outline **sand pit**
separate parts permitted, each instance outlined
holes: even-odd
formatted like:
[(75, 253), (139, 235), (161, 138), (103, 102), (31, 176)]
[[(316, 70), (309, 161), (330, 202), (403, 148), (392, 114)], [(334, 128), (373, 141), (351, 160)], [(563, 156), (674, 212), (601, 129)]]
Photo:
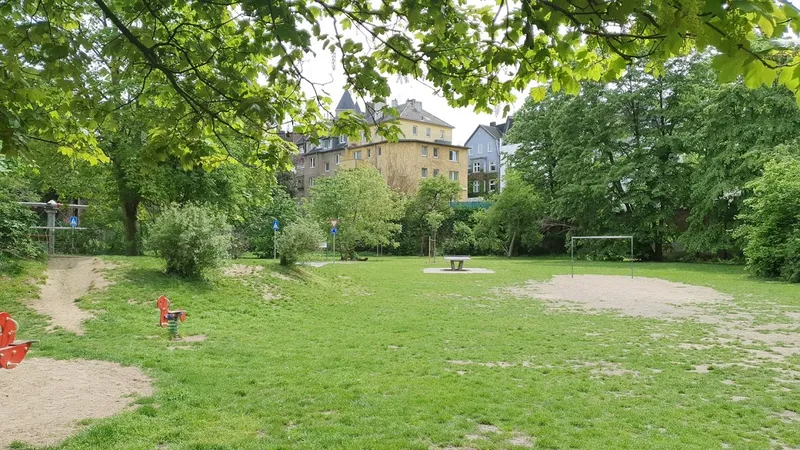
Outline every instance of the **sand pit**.
[[(733, 302), (732, 297), (707, 287), (690, 285), (652, 278), (619, 276), (581, 275), (572, 278), (566, 275), (558, 275), (546, 282), (531, 281), (522, 286), (513, 287), (504, 291), (518, 297), (540, 299), (555, 306), (592, 312), (615, 311), (622, 315), (668, 320), (689, 320), (714, 326), (719, 337), (712, 343), (682, 343), (677, 346), (683, 350), (698, 351), (710, 350), (716, 346), (731, 346), (744, 349), (751, 354), (748, 363), (781, 362), (800, 353), (800, 335), (796, 332), (800, 325), (800, 314), (794, 311), (784, 312), (771, 316), (780, 322), (763, 324), (764, 316), (759, 321), (753, 311), (745, 309)], [(748, 348), (754, 346), (763, 347), (767, 345), (768, 350)], [(701, 365), (695, 372), (704, 373)]]
[(97, 258), (87, 257), (51, 257), (48, 262), (48, 267), (46, 271), (47, 281), (42, 287), (39, 299), (28, 301), (27, 305), (38, 312), (51, 318), (51, 326), (60, 327), (79, 335), (85, 334), (81, 323), (93, 317), (90, 312), (79, 308), (75, 303), (77, 299), (83, 296), (92, 289), (103, 289), (111, 284), (103, 276), (102, 271), (116, 267)]
[(711, 288), (672, 282), (655, 278), (594, 275), (581, 275), (573, 277), (565, 275), (556, 275), (551, 280), (542, 282), (529, 282), (522, 286), (509, 288), (508, 292), (517, 297), (529, 297), (543, 300), (561, 305), (596, 310), (610, 309), (618, 311), (624, 315), (664, 319), (675, 318), (687, 318), (703, 313), (701, 306), (730, 302), (732, 298)]
[(73, 360), (57, 360), (42, 358), (28, 358), (17, 369), (0, 371), (0, 399), (3, 403), (4, 418), (0, 422), (0, 448), (6, 448), (12, 441), (19, 441), (39, 446), (56, 444), (79, 429), (78, 421), (89, 418), (94, 419), (108, 417), (126, 409), (136, 397), (152, 395), (151, 380), (137, 368), (121, 366), (115, 363), (99, 361)]

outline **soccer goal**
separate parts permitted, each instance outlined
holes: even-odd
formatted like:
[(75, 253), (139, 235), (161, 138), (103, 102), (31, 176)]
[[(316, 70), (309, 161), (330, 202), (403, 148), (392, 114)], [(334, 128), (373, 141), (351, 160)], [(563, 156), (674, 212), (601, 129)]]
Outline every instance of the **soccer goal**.
[(571, 277), (574, 277), (574, 252), (575, 240), (586, 239), (591, 239), (595, 240), (604, 239), (621, 239), (630, 240), (630, 258), (631, 276), (633, 279), (634, 246), (633, 248), (633, 236), (627, 236), (622, 235), (618, 236), (575, 236), (571, 237)]

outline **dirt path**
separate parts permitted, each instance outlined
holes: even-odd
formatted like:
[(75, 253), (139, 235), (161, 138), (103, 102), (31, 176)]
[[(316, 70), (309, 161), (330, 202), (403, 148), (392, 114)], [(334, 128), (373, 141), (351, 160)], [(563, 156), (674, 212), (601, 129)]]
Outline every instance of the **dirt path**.
[(56, 444), (79, 429), (78, 421), (89, 418), (97, 419), (111, 416), (127, 408), (136, 397), (152, 395), (151, 380), (138, 369), (109, 362), (78, 360), (56, 360), (44, 358), (29, 358), (13, 370), (5, 370), (0, 373), (0, 400), (4, 413), (0, 425), (0, 449), (6, 449), (12, 441), (19, 441), (39, 446)]
[(60, 327), (80, 335), (84, 334), (82, 322), (93, 317), (91, 313), (81, 309), (74, 302), (92, 289), (103, 289), (110, 284), (104, 277), (102, 271), (115, 267), (97, 258), (87, 257), (54, 257), (49, 259), (46, 272), (47, 280), (42, 287), (39, 299), (29, 301), (27, 305), (41, 314), (49, 316), (53, 327)]

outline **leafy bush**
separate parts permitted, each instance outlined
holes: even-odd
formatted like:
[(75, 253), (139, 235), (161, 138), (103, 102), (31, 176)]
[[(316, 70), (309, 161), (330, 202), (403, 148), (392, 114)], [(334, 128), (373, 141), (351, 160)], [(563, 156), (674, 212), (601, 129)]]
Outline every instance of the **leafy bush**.
[(209, 208), (190, 203), (182, 206), (173, 204), (164, 210), (151, 226), (145, 243), (146, 247), (154, 251), (167, 262), (167, 272), (176, 274), (183, 277), (198, 277), (204, 269), (220, 266), (227, 257), (231, 244), (231, 229), (224, 216)]
[(756, 275), (767, 277), (779, 277), (792, 282), (800, 282), (800, 159), (789, 157), (769, 162), (765, 165), (763, 175), (746, 186), (752, 190), (752, 196), (744, 202), (748, 211), (740, 217), (744, 220), (744, 225), (737, 230), (737, 235), (745, 239), (745, 255), (748, 269)]
[(34, 225), (36, 218), (35, 214), (28, 208), (11, 201), (0, 198), (0, 261), (7, 259), (15, 259), (34, 258), (42, 255), (42, 250), (31, 238), (31, 233), (30, 226)]
[(453, 230), (449, 238), (444, 241), (443, 248), (445, 254), (470, 254), (472, 249), (475, 244), (475, 239), (473, 231), (468, 224), (460, 221), (454, 223)]
[(306, 254), (316, 251), (325, 238), (319, 226), (313, 221), (309, 219), (302, 218), (297, 221), (287, 226), (282, 233), (278, 236), (277, 243), (278, 252), (280, 256), (280, 264), (286, 266), (293, 264)]

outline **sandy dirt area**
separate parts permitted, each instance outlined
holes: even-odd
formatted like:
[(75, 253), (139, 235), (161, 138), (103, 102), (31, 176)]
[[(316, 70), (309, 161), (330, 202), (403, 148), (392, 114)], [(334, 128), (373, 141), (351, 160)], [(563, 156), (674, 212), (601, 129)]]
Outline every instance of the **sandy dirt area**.
[(87, 257), (51, 257), (48, 262), (46, 273), (47, 278), (46, 283), (42, 286), (39, 299), (27, 301), (27, 305), (39, 313), (50, 317), (51, 326), (63, 328), (79, 335), (84, 334), (82, 322), (93, 317), (91, 313), (78, 307), (75, 301), (93, 289), (102, 290), (111, 284), (103, 277), (103, 271), (115, 267), (97, 258)]
[(223, 269), (223, 274), (228, 277), (240, 277), (251, 276), (260, 272), (265, 268), (263, 266), (255, 265), (233, 264)]
[(800, 354), (800, 315), (795, 311), (784, 311), (775, 305), (761, 304), (761, 309), (768, 308), (767, 315), (777, 322), (764, 324), (765, 317), (757, 317), (754, 311), (741, 307), (734, 302), (732, 297), (707, 287), (677, 283), (655, 278), (599, 275), (580, 275), (573, 277), (566, 275), (558, 275), (547, 281), (530, 281), (523, 285), (508, 288), (503, 291), (516, 297), (540, 299), (555, 307), (592, 312), (615, 311), (622, 315), (667, 320), (689, 320), (714, 325), (719, 336), (714, 343), (683, 343), (680, 348), (702, 350), (714, 345), (734, 345), (740, 348), (748, 346), (767, 346), (769, 351), (745, 348), (751, 354), (753, 363), (769, 361), (780, 362), (790, 356)]
[(7, 448), (11, 442), (18, 441), (39, 446), (56, 444), (80, 429), (79, 421), (83, 419), (94, 419), (108, 417), (126, 409), (138, 397), (152, 396), (151, 380), (138, 369), (109, 362), (80, 360), (56, 360), (44, 358), (27, 358), (17, 369), (0, 371), (0, 400), (2, 404), (3, 418), (0, 422), (0, 448)]

